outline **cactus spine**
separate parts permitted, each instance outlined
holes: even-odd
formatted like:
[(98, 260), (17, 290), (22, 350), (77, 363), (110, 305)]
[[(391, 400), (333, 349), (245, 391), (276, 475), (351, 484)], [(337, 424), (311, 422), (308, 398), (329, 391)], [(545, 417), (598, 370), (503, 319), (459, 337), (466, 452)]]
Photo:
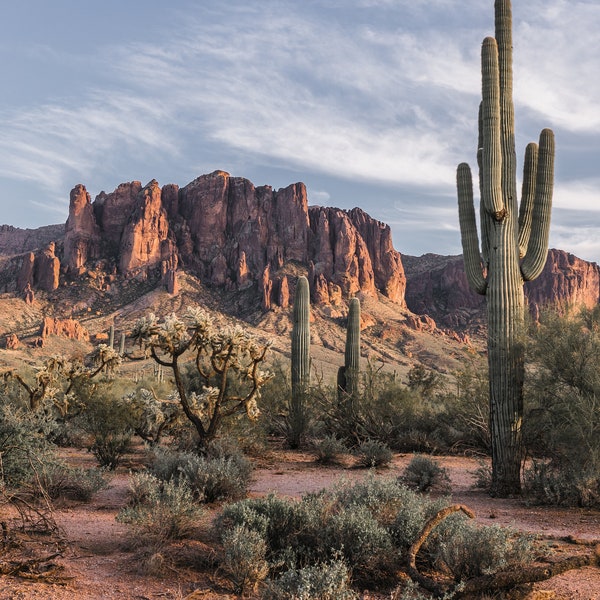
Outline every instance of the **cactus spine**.
[(492, 445), (492, 494), (504, 496), (520, 492), (520, 471), (523, 457), (521, 427), (523, 412), (524, 354), (522, 340), (524, 333), (524, 305), (523, 282), (537, 278), (546, 262), (553, 187), (554, 139), (552, 130), (543, 129), (538, 144), (530, 143), (526, 150), (520, 210), (517, 203), (514, 110), (512, 95), (512, 17), (510, 0), (495, 0), (495, 38), (485, 38), (482, 47), (482, 101), (480, 106), (478, 155), (480, 190), (481, 255), (476, 227), (471, 172), (467, 163), (459, 164), (457, 171), (459, 216), (465, 269), (470, 286), (474, 291), (487, 296), (488, 332), (488, 354), (490, 389), (490, 425)]
[(292, 447), (298, 447), (306, 425), (305, 404), (305, 397), (310, 384), (310, 303), (308, 279), (304, 276), (300, 276), (297, 281), (293, 309), (293, 320), (291, 358), (291, 377), (292, 393), (289, 418), (289, 442)]
[(343, 403), (345, 402), (349, 403), (353, 414), (355, 409), (354, 403), (358, 394), (358, 390), (360, 367), (360, 302), (358, 298), (351, 298), (349, 305), (345, 350), (345, 363), (338, 373), (339, 400)]

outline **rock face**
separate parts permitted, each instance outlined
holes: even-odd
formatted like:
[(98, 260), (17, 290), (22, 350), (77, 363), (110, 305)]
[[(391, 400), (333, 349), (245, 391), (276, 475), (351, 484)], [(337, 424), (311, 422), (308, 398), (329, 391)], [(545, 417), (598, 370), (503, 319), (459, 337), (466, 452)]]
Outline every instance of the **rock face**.
[(26, 253), (17, 276), (17, 285), (18, 291), (28, 298), (33, 287), (48, 291), (52, 291), (58, 288), (60, 273), (60, 260), (55, 254), (55, 246), (54, 242), (50, 242), (44, 250), (36, 254), (32, 252)]
[(265, 308), (288, 305), (290, 283), (285, 268), (293, 263), (310, 269), (315, 301), (334, 303), (360, 292), (374, 296), (380, 292), (403, 306), (405, 281), (400, 254), (393, 249), (389, 227), (372, 219), (359, 208), (349, 212), (333, 208), (309, 207), (305, 185), (297, 183), (275, 192), (270, 186), (255, 187), (248, 179), (230, 176), (222, 170), (198, 178), (182, 188), (170, 183), (161, 189), (155, 180), (144, 187), (138, 182), (125, 183), (109, 194), (101, 192), (92, 203), (84, 186), (78, 185), (72, 190), (69, 217), (66, 224), (64, 267), (67, 273), (80, 274), (91, 260), (102, 259), (112, 261), (123, 276), (160, 269), (163, 282), (172, 294), (177, 288), (177, 268), (191, 269), (206, 284), (231, 290), (255, 289), (258, 304)]
[[(460, 329), (484, 320), (485, 310), (485, 298), (469, 290), (461, 256), (447, 257), (429, 254), (418, 258), (403, 256), (407, 278), (406, 300), (408, 308), (414, 313), (432, 315), (440, 325), (454, 329)], [(542, 309), (548, 305), (553, 305), (562, 310), (570, 306), (581, 306), (592, 307), (600, 303), (600, 267), (595, 263), (585, 261), (563, 251), (551, 249), (543, 272), (536, 280), (525, 284), (525, 294), (532, 316), (537, 317)]]
[(46, 317), (43, 322), (40, 333), (41, 338), (44, 339), (50, 335), (54, 335), (72, 339), (89, 341), (89, 333), (79, 322), (73, 319), (57, 319), (50, 317)]

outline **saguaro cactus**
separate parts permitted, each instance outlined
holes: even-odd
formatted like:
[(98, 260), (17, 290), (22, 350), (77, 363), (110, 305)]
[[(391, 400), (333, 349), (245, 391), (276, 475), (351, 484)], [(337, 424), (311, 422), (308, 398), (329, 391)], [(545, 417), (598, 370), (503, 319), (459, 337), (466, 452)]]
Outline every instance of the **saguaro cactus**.
[(354, 409), (353, 403), (356, 399), (358, 393), (358, 389), (360, 368), (360, 302), (358, 298), (351, 298), (349, 305), (345, 350), (345, 364), (340, 369), (338, 373), (338, 384), (339, 398), (341, 402), (347, 401), (351, 404), (350, 409)]
[(477, 234), (470, 167), (464, 163), (458, 166), (457, 177), (459, 217), (465, 268), (470, 288), (487, 297), (489, 378), (490, 382), (490, 422), (492, 446), (492, 494), (500, 496), (520, 493), (520, 473), (523, 455), (521, 429), (523, 413), (523, 393), (524, 361), (522, 338), (524, 331), (524, 304), (523, 283), (536, 278), (542, 271), (547, 255), (553, 185), (554, 139), (552, 130), (543, 129), (538, 144), (530, 143), (526, 148), (520, 209), (517, 200), (514, 110), (512, 94), (512, 13), (510, 0), (495, 0), (495, 38), (485, 38), (482, 48), (482, 101), (480, 106), (478, 155), (480, 190), (481, 255)]
[(291, 352), (291, 377), (292, 393), (288, 426), (289, 433), (288, 440), (292, 447), (297, 447), (300, 443), (306, 422), (305, 407), (305, 396), (310, 384), (310, 303), (308, 279), (304, 276), (300, 276), (297, 281), (293, 309), (293, 322)]

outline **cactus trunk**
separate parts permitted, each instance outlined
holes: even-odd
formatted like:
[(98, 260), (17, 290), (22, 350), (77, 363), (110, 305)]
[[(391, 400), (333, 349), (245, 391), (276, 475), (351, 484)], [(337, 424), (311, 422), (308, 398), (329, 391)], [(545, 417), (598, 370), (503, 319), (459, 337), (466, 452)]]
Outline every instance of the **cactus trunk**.
[(338, 400), (347, 412), (347, 416), (352, 419), (356, 414), (357, 409), (356, 404), (358, 393), (360, 369), (360, 302), (358, 298), (351, 298), (349, 305), (345, 350), (345, 365), (338, 370)]
[(523, 455), (521, 429), (523, 414), (524, 353), (523, 346), (525, 305), (522, 283), (536, 278), (543, 268), (547, 255), (553, 180), (554, 138), (551, 130), (545, 129), (540, 136), (539, 147), (533, 143), (527, 147), (520, 210), (517, 202), (514, 115), (512, 95), (512, 21), (510, 0), (495, 0), (495, 38), (485, 38), (482, 47), (482, 101), (480, 109), (478, 162), (480, 170), (481, 205), (480, 210), (482, 256), (479, 251), (470, 167), (464, 163), (458, 166), (457, 181), (460, 225), (466, 274), (471, 288), (487, 297), (488, 333), (488, 354), (490, 389), (490, 426), (492, 446), (492, 495), (505, 496), (520, 493), (520, 474)]
[(309, 285), (306, 277), (302, 276), (297, 280), (293, 309), (293, 320), (291, 354), (291, 383), (292, 389), (288, 425), (288, 441), (292, 447), (299, 447), (306, 424), (306, 414), (305, 401), (310, 382), (310, 304)]

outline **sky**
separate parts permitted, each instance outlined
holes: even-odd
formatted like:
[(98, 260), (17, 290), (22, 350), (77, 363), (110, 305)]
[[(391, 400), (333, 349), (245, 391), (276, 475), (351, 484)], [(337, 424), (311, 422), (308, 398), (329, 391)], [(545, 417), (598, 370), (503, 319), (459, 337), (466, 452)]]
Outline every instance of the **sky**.
[[(26, 228), (64, 222), (68, 216), (69, 191), (82, 182), (93, 197), (130, 181), (185, 184), (217, 169), (278, 189), (299, 181), (307, 185), (309, 204), (351, 209), (356, 205), (392, 227), (395, 248), (406, 255), (461, 253), (455, 183), (456, 165), (467, 161), (476, 173), (477, 113), (480, 96), (480, 47), (484, 36), (493, 35), (493, 0), (169, 0), (0, 0), (3, 29), (0, 47), (0, 222)], [(600, 263), (600, 2), (596, 0), (513, 0), (514, 84), (519, 170), (527, 142), (536, 141), (542, 128), (551, 127), (556, 135), (555, 189), (550, 245)]]

